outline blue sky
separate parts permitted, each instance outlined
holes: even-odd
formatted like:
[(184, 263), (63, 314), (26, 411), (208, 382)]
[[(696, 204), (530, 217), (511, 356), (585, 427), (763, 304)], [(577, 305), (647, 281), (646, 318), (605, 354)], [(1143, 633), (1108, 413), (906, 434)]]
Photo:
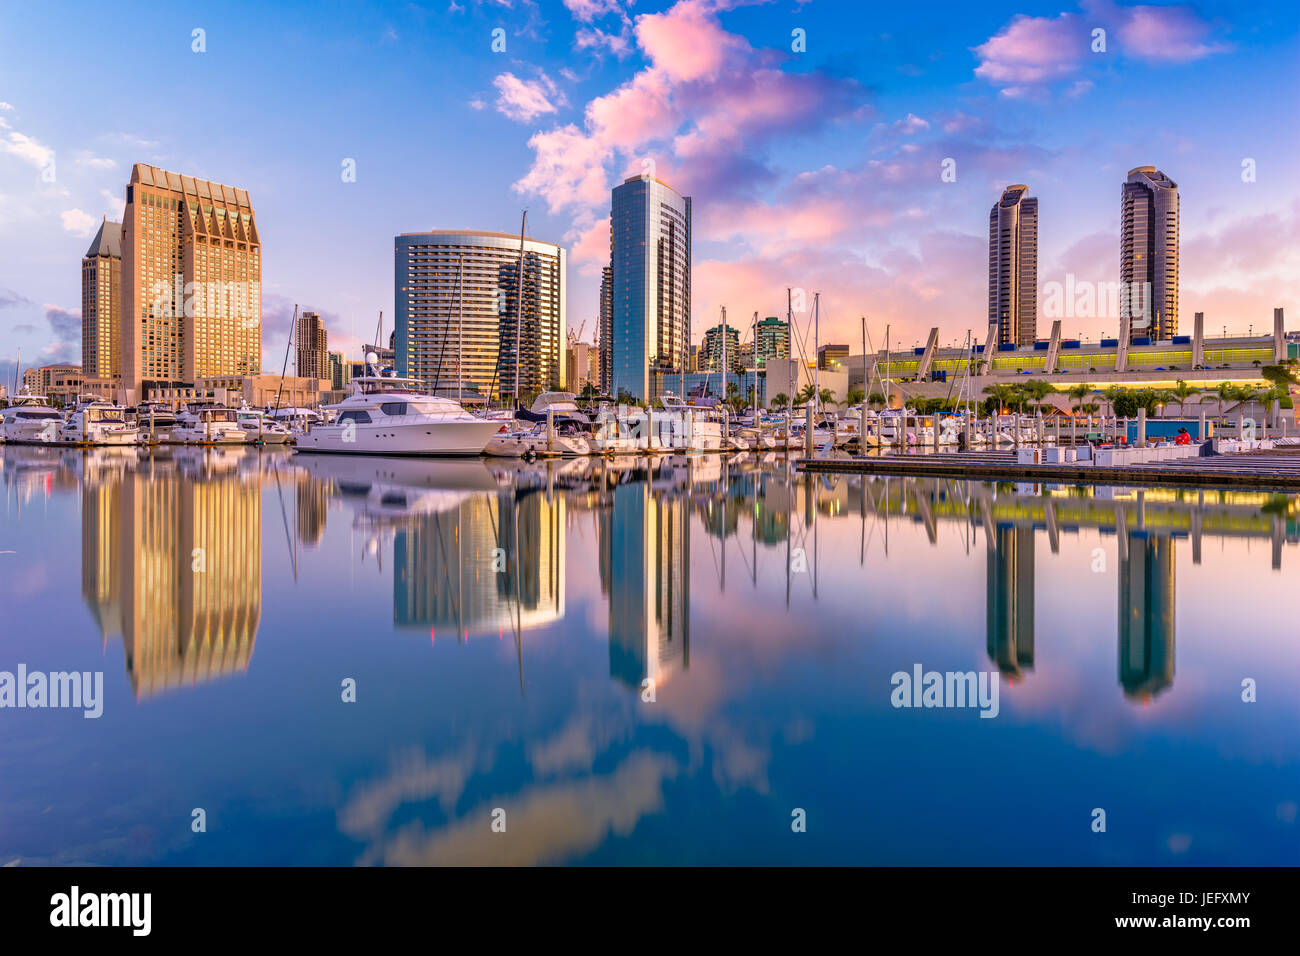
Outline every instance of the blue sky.
[[(1182, 199), (1182, 312), (1206, 311), (1211, 330), (1261, 328), (1279, 305), (1300, 325), (1300, 193), (1295, 174), (1300, 122), (1300, 17), (1293, 2), (1138, 6), (1096, 2), (865, 7), (844, 1), (738, 3), (734, 0), (495, 2), (432, 4), (133, 4), (128, 13), (90, 4), (13, 5), (0, 27), (0, 361), (23, 349), (24, 364), (78, 357), (79, 261), (102, 215), (119, 216), (131, 163), (144, 162), (249, 189), (263, 235), (267, 366), (276, 366), (293, 302), (325, 313), (334, 344), (349, 347), (393, 313), (392, 238), (401, 232), (457, 227), (513, 231), (526, 205), (532, 234), (570, 248), (569, 315), (592, 335), (599, 269), (607, 250), (608, 189), (646, 164), (695, 200), (695, 332), (699, 338), (724, 304), (733, 320), (783, 311), (786, 286), (822, 291), (823, 337), (857, 341), (858, 316), (867, 314), (875, 337), (889, 321), (902, 342), (938, 323), (947, 341), (984, 325), (987, 213), (1003, 185), (1025, 181), (1040, 201), (1040, 286), (1067, 276), (1101, 283), (1117, 279), (1119, 188), (1129, 167), (1154, 163), (1179, 182)], [(1108, 317), (1071, 316), (1067, 334), (1112, 332)], [(956, 182), (940, 180), (944, 159), (955, 160)], [(1096, 28), (1106, 29), (1106, 51), (1091, 50)], [(339, 175), (345, 159), (356, 161), (355, 183)], [(204, 30), (205, 52), (193, 52), (193, 30)], [(1254, 160), (1254, 182), (1242, 182), (1244, 160)], [(504, 31), (505, 51), (491, 49), (497, 28)], [(804, 50), (792, 50), (795, 29), (804, 30)]]

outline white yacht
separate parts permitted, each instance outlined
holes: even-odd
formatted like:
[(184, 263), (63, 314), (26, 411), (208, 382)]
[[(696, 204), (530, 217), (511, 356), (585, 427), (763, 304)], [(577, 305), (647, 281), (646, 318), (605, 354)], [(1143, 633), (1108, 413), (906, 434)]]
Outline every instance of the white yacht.
[(488, 456), (521, 458), (525, 457), (584, 456), (591, 454), (591, 446), (587, 438), (572, 428), (556, 428), (554, 434), (548, 438), (546, 423), (540, 423), (530, 427), (511, 429), (504, 427), (490, 438), (483, 452)]
[(332, 423), (314, 425), (296, 437), (297, 451), (361, 454), (441, 456), (450, 455), (479, 455), (503, 422), (481, 419), (469, 413), (454, 401), (428, 394), (418, 380), (387, 375), (370, 374), (352, 379), (353, 393), (339, 403), (330, 407), (338, 413)]
[(137, 444), (139, 440), (139, 429), (127, 421), (125, 409), (112, 403), (96, 399), (81, 402), (70, 414), (62, 429), (62, 438), (66, 441), (78, 444), (123, 446)]
[(58, 410), (51, 406), (43, 395), (24, 393), (14, 397), (4, 412), (3, 436), (8, 443), (54, 443), (59, 442), (62, 417)]
[(260, 442), (264, 445), (288, 444), (294, 437), (289, 427), (276, 421), (260, 410), (245, 406), (237, 410), (237, 421), (241, 429), (247, 433), (247, 441), (255, 443)]
[(193, 403), (181, 413), (171, 433), (172, 440), (186, 444), (220, 445), (243, 444), (249, 441), (246, 431), (239, 424), (236, 410), (216, 404)]

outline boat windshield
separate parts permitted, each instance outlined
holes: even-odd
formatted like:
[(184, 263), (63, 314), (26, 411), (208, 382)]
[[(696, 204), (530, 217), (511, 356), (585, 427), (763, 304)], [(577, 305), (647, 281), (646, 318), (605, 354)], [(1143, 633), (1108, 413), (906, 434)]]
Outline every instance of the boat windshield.
[(201, 412), (201, 420), (211, 422), (236, 422), (236, 414), (234, 410), (230, 409), (206, 409)]

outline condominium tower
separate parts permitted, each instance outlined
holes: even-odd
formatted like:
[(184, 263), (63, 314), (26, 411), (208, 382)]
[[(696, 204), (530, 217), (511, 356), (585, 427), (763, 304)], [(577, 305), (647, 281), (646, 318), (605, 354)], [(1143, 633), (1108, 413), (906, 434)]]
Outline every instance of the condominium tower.
[(989, 252), (988, 319), (997, 323), (999, 345), (1031, 346), (1036, 339), (1038, 200), (1028, 196), (1028, 187), (1022, 183), (1006, 187), (1000, 200), (991, 208), (989, 220)]
[(106, 216), (82, 261), (82, 369), (85, 377), (115, 380), (121, 375), (120, 352), (121, 260), (122, 223), (107, 221)]
[(564, 350), (566, 327), (566, 250), (556, 244), (526, 237), (523, 242), (522, 325), (518, 325), (520, 237), (512, 234), (463, 230), (439, 230), (398, 235), (395, 241), (396, 364), (399, 374), (417, 378), (439, 391), (476, 388), (484, 397), (513, 395), (517, 378), (519, 393), (564, 387), (566, 376)]
[(298, 318), (298, 326), (295, 333), (296, 339), (295, 372), (298, 377), (331, 380), (327, 332), (318, 312), (303, 312)]
[(170, 172), (144, 164), (135, 164), (128, 184), (121, 242), (122, 271), (121, 364), (128, 401), (139, 401), (152, 386), (193, 385), (200, 378), (258, 374), (261, 369), (261, 245), (253, 209), (246, 190)]
[(1153, 166), (1142, 166), (1131, 170), (1122, 188), (1121, 221), (1121, 319), (1130, 319), (1130, 337), (1149, 336), (1155, 341), (1169, 341), (1178, 331), (1179, 270), (1179, 197), (1177, 184)]
[(646, 175), (630, 178), (613, 190), (611, 208), (611, 313), (609, 339), (600, 343), (610, 351), (610, 394), (624, 392), (643, 401), (656, 397), (660, 373), (684, 368), (689, 346), (691, 307), (691, 201), (658, 179)]
[(758, 356), (759, 367), (764, 367), (768, 359), (782, 359), (790, 357), (790, 336), (788, 322), (772, 315), (763, 319), (757, 324)]

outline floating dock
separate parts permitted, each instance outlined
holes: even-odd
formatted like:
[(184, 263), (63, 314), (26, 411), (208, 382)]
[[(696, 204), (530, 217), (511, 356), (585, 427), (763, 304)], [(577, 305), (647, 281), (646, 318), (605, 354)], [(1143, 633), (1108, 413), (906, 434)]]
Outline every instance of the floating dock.
[(928, 454), (902, 454), (859, 457), (809, 458), (799, 461), (799, 470), (809, 473), (885, 474), (1035, 482), (1138, 485), (1229, 486), (1292, 491), (1300, 488), (1300, 446), (1284, 446), (1270, 450), (1242, 452), (1120, 466), (1095, 464), (1089, 461), (1064, 463), (1020, 464), (1014, 451), (980, 451)]

